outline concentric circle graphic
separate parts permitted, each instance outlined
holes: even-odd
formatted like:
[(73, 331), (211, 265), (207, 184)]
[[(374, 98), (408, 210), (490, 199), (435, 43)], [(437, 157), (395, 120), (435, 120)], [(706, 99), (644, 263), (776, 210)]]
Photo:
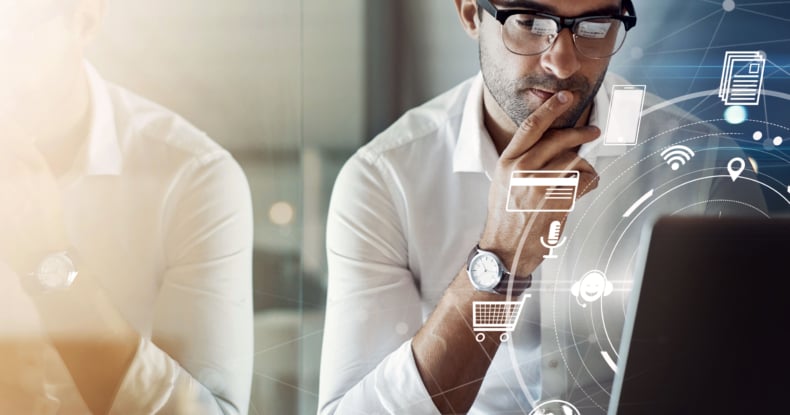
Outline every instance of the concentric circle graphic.
[[(560, 398), (573, 402), (583, 412), (588, 408), (604, 411), (608, 405), (611, 385), (618, 362), (619, 340), (629, 303), (633, 281), (641, 263), (642, 232), (661, 215), (749, 215), (771, 218), (768, 206), (790, 206), (790, 184), (771, 174), (770, 166), (790, 166), (790, 159), (781, 150), (790, 134), (790, 127), (765, 120), (745, 119), (735, 125), (723, 118), (706, 120), (683, 119), (644, 139), (609, 162), (597, 165), (601, 179), (599, 187), (579, 200), (577, 208), (570, 214), (563, 233), (568, 239), (565, 248), (559, 251), (557, 260), (543, 262), (540, 278), (536, 282), (534, 299), (540, 302), (542, 333), (541, 345), (553, 349), (540, 351), (544, 356), (555, 352), (562, 360), (557, 370), (562, 370), (566, 384), (561, 397), (543, 389), (543, 396), (532, 396), (520, 368), (525, 363), (519, 360), (517, 335), (507, 345), (508, 354), (522, 393), (534, 408)], [(708, 99), (719, 91), (711, 90), (685, 95), (645, 109), (642, 113), (643, 123), (677, 103)], [(685, 164), (671, 165), (660, 153), (673, 146), (686, 146), (694, 152)], [(765, 90), (764, 98), (790, 101), (790, 94)], [(754, 148), (755, 143), (770, 142), (771, 148)], [(758, 160), (744, 156), (741, 147), (747, 148)], [(522, 238), (530, 234), (528, 225)], [(731, 163), (737, 157), (744, 163)]]

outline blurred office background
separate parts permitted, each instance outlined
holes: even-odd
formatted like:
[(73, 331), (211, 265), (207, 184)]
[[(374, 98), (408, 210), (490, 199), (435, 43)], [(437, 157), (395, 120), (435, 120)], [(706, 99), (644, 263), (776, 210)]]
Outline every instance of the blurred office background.
[[(110, 1), (103, 33), (91, 50), (90, 59), (107, 78), (178, 112), (231, 151), (247, 173), (253, 195), (255, 212), (255, 248), (254, 281), (256, 320), (256, 354), (251, 414), (314, 414), (316, 410), (326, 277), (324, 236), (326, 212), (334, 179), (346, 158), (406, 111), (477, 73), (477, 46), (462, 31), (451, 0), (302, 0), (296, 1), (240, 0), (220, 2), (210, 0)], [(739, 9), (727, 12), (720, 1), (685, 1), (655, 2), (636, 0), (639, 23), (622, 52), (614, 60), (611, 68), (639, 82), (648, 83), (648, 90), (668, 98), (694, 91), (716, 88), (724, 49), (720, 45), (766, 41), (765, 46), (773, 63), (770, 88), (788, 90), (787, 57), (777, 51), (786, 50), (790, 24)], [(743, 9), (790, 18), (790, 12), (747, 6)], [(761, 30), (736, 30), (740, 21)], [(788, 114), (786, 103), (775, 110), (774, 114)]]
[(326, 279), (324, 235), (326, 212), (334, 179), (342, 164), (357, 148), (396, 119), (404, 111), (476, 73), (476, 45), (461, 32), (451, 1), (313, 0), (278, 2), (266, 0), (236, 0), (228, 3), (205, 0), (137, 1), (110, 1), (103, 30), (88, 55), (104, 77), (178, 112), (232, 152), (249, 177), (255, 212), (254, 293), (256, 316), (256, 353), (251, 414), (314, 414), (317, 406), (318, 378)]
[[(301, 365), (300, 353), (317, 355), (320, 322), (305, 330), (302, 321), (320, 310), (323, 300), (318, 269), (302, 268), (303, 198), (311, 200), (321, 188), (305, 190), (303, 167), (308, 170), (315, 165), (303, 161), (309, 152), (304, 144), (303, 77), (303, 21), (306, 17), (301, 1), (236, 0), (232, 1), (192, 0), (137, 0), (133, 1), (109, 1), (103, 30), (90, 51), (89, 58), (105, 77), (179, 113), (230, 151), (246, 171), (253, 197), (255, 228), (254, 258), (255, 366), (251, 414), (297, 414), (301, 390), (308, 406), (315, 400), (315, 380), (301, 381), (299, 372), (303, 366), (309, 380), (317, 376), (317, 369)], [(322, 174), (310, 171), (313, 181), (319, 180)]]

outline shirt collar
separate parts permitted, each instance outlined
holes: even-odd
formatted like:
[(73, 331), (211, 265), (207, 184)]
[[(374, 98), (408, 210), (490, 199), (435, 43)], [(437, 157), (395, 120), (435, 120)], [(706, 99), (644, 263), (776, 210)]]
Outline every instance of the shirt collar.
[(453, 166), (454, 172), (468, 172), (485, 173), (489, 178), (493, 177), (493, 173), (499, 156), (491, 138), (484, 124), (483, 109), (483, 81), (482, 74), (478, 73), (472, 82), (464, 107), (459, 135), (453, 157)]
[[(483, 110), (483, 77), (479, 72), (472, 82), (464, 107), (459, 135), (453, 157), (453, 164), (454, 172), (466, 172), (485, 173), (491, 179), (499, 157), (490, 135), (484, 125)], [(627, 151), (627, 146), (607, 146), (603, 145), (604, 124), (608, 114), (611, 87), (616, 83), (624, 83), (622, 79), (607, 74), (605, 79), (593, 100), (589, 124), (600, 128), (602, 136), (594, 141), (583, 145), (578, 154), (594, 165), (598, 157), (615, 157), (623, 154)]]
[(92, 65), (86, 62), (85, 68), (91, 96), (90, 127), (88, 138), (83, 153), (83, 173), (88, 176), (95, 175), (120, 175), (122, 168), (122, 158), (113, 108), (107, 85)]

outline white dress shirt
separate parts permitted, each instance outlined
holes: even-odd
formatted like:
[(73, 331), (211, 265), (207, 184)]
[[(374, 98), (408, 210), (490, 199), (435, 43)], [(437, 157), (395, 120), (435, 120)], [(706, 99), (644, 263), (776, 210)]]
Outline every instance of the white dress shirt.
[[(319, 414), (438, 414), (420, 378), (411, 349), (411, 339), (426, 320), (480, 238), (486, 218), (489, 189), (498, 155), (483, 122), (483, 82), (480, 74), (410, 112), (360, 150), (348, 161), (337, 178), (328, 215), (327, 247), (329, 271), (328, 298), (322, 357), (319, 402)], [(613, 370), (601, 356), (603, 350), (615, 361), (639, 231), (661, 213), (704, 213), (710, 210), (708, 201), (720, 186), (721, 178), (690, 180), (713, 171), (726, 175), (719, 162), (724, 147), (709, 127), (700, 124), (676, 108), (668, 107), (642, 118), (639, 147), (602, 146), (602, 138), (583, 146), (578, 153), (593, 165), (601, 177), (599, 188), (579, 200), (564, 227), (568, 242), (556, 251), (561, 259), (546, 260), (533, 275), (535, 280), (511, 340), (499, 347), (470, 414), (528, 413), (536, 402), (554, 398), (574, 402), (585, 414), (605, 411)], [(605, 268), (609, 280), (615, 283), (613, 294), (591, 306), (577, 302), (570, 289), (585, 271)], [(682, 141), (698, 149), (696, 157), (679, 173), (670, 170), (658, 155), (662, 148)], [(589, 123), (604, 128), (612, 85), (627, 83), (610, 73), (595, 98)], [(649, 208), (633, 214), (633, 224), (621, 215), (649, 190), (666, 197), (651, 199)], [(648, 94), (645, 108), (660, 102)], [(760, 198), (746, 190), (740, 196)]]
[[(249, 188), (243, 172), (230, 154), (186, 121), (168, 110), (104, 81), (92, 67), (87, 67), (91, 92), (91, 132), (71, 171), (59, 179), (64, 194), (64, 211), (69, 241), (81, 267), (88, 270), (123, 316), (141, 335), (139, 347), (112, 405), (110, 414), (247, 414), (253, 362), (251, 262), (252, 218)], [(54, 404), (50, 413), (69, 414), (89, 413), (73, 384), (54, 371), (47, 387)]]

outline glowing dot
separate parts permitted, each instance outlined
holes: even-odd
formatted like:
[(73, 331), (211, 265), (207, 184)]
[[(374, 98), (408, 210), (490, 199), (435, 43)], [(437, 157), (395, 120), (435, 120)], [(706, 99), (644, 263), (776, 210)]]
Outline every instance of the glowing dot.
[(401, 335), (405, 335), (408, 331), (409, 327), (405, 322), (400, 322), (395, 326), (395, 330), (397, 334)]
[(783, 142), (783, 138), (780, 136), (776, 136), (775, 138), (774, 136), (773, 142), (774, 146), (781, 146)]
[(679, 163), (675, 162), (673, 164), (672, 162), (671, 169), (674, 171), (678, 170), (680, 166)]
[(762, 139), (763, 137), (763, 135), (761, 131), (755, 131), (753, 135), (753, 139), (756, 141), (758, 141)]
[(638, 47), (635, 47), (631, 49), (631, 57), (634, 59), (640, 59), (642, 58), (644, 54), (643, 49)]
[(727, 12), (730, 12), (735, 9), (735, 2), (732, 0), (725, 0), (722, 4), (723, 9)]
[(289, 203), (281, 201), (275, 203), (270, 207), (269, 214), (269, 218), (271, 222), (277, 225), (283, 226), (288, 225), (293, 221), (294, 217), (294, 209)]
[(741, 106), (729, 106), (724, 113), (724, 118), (728, 123), (733, 124), (740, 124), (744, 122), (747, 118), (747, 112), (745, 107)]

